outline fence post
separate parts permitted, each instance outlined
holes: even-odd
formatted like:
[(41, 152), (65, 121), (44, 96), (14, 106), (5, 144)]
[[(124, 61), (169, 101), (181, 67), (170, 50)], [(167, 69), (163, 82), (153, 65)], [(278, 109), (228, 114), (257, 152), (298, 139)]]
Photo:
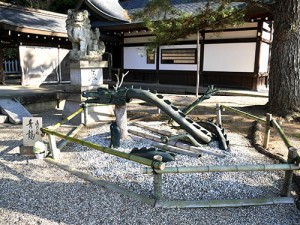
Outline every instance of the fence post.
[[(283, 186), (281, 193), (281, 196), (286, 197), (290, 196), (292, 182), (293, 174), (293, 170), (289, 171), (286, 171), (285, 174)], [(297, 157), (297, 149), (293, 147), (290, 147), (288, 150), (288, 156), (287, 163), (291, 164), (294, 163)]]
[(53, 159), (58, 159), (60, 154), (60, 149), (57, 148), (55, 137), (54, 135), (50, 135), (49, 133), (48, 137), (50, 148), (50, 150), (52, 154)]
[(269, 114), (269, 112), (266, 116), (265, 132), (264, 139), (263, 147), (266, 149), (268, 148), (269, 141), (270, 135), (270, 131), (272, 118), (272, 114)]
[(221, 110), (220, 104), (217, 103), (216, 106), (216, 118), (217, 116), (216, 120), (217, 118), (217, 123), (218, 125), (222, 125)]
[(16, 70), (14, 70), (18, 73), (19, 73), (19, 69), (18, 60), (15, 60), (15, 66)]
[[(154, 193), (154, 199), (156, 200), (160, 200), (162, 197), (162, 175), (164, 174), (160, 174), (156, 173), (153, 169), (153, 173), (154, 177), (153, 179)], [(162, 157), (158, 155), (153, 156), (154, 160), (162, 162), (160, 161), (162, 161)]]

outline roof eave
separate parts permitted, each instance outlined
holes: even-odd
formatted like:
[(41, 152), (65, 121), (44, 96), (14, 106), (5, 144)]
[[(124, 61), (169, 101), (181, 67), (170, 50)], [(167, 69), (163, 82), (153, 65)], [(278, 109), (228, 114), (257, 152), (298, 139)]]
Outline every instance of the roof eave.
[(51, 36), (56, 37), (68, 38), (68, 37), (67, 33), (61, 32), (59, 32), (47, 30), (36, 29), (27, 27), (16, 26), (9, 24), (1, 23), (0, 26), (2, 29), (7, 30), (16, 31), (16, 32), (32, 34), (39, 35)]
[(106, 19), (113, 22), (129, 22), (129, 20), (126, 20), (119, 17), (117, 17), (110, 15), (102, 10), (98, 8), (93, 4), (89, 1), (87, 0), (85, 1), (84, 1), (87, 6), (97, 15), (101, 16)]

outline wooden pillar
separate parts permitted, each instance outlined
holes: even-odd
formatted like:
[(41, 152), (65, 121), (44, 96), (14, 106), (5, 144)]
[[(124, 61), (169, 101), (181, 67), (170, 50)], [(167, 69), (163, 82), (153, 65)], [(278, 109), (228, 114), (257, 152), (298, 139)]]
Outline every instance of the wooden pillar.
[(196, 85), (196, 95), (197, 99), (199, 95), (199, 90), (200, 74), (200, 34), (198, 29), (197, 31), (197, 70)]
[(259, 20), (257, 30), (256, 45), (255, 54), (254, 69), (252, 85), (252, 90), (257, 90), (259, 82), (258, 83), (259, 77), (259, 70), (260, 56), (261, 46), (262, 34), (262, 30), (263, 22)]
[(4, 70), (3, 66), (4, 58), (3, 52), (3, 48), (0, 48), (0, 84), (5, 84)]
[(156, 73), (155, 71), (156, 79), (156, 83), (158, 84), (160, 83), (159, 79), (160, 69), (159, 65), (160, 61), (160, 54), (159, 49), (160, 51), (160, 47), (159, 45), (156, 49), (156, 61), (155, 59), (156, 65)]

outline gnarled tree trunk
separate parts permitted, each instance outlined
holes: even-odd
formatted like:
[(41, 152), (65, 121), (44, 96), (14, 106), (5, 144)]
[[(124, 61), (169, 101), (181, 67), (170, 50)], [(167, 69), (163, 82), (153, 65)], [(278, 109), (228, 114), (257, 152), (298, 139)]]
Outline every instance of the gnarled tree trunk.
[(127, 108), (126, 104), (124, 105), (115, 105), (114, 114), (115, 112), (116, 121), (118, 128), (119, 126), (120, 132), (120, 138), (122, 139), (126, 139), (128, 135), (127, 120)]
[(270, 74), (269, 105), (270, 112), (282, 116), (286, 116), (294, 113), (295, 112), (300, 112), (300, 0), (290, 0), (286, 1), (280, 0), (274, 4), (274, 37), (272, 46), (270, 68)]

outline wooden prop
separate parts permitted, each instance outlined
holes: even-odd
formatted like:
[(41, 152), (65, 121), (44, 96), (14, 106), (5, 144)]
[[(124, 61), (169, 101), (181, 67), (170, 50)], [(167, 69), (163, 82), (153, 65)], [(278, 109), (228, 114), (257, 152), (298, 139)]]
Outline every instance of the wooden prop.
[(62, 134), (58, 132), (52, 131), (46, 128), (41, 128), (42, 132), (43, 132), (51, 136), (56, 136), (64, 139), (71, 142), (85, 146), (104, 152), (113, 155), (136, 162), (149, 166), (150, 166), (156, 169), (161, 170), (165, 168), (165, 164), (161, 162), (156, 161), (147, 159), (137, 156), (133, 155), (123, 152), (117, 151), (113, 149), (102, 146), (89, 142), (72, 137), (68, 137), (67, 135)]
[[(202, 153), (209, 154), (220, 157), (224, 157), (227, 155), (222, 152), (223, 151), (214, 150), (210, 150), (202, 149), (198, 147), (191, 146), (187, 144), (182, 143), (177, 141), (171, 141), (167, 144), (180, 148), (191, 151), (195, 153), (201, 154)], [(130, 129), (128, 129), (128, 132), (147, 139), (158, 142), (162, 142), (161, 138), (159, 136), (155, 135), (145, 134), (145, 133)]]

